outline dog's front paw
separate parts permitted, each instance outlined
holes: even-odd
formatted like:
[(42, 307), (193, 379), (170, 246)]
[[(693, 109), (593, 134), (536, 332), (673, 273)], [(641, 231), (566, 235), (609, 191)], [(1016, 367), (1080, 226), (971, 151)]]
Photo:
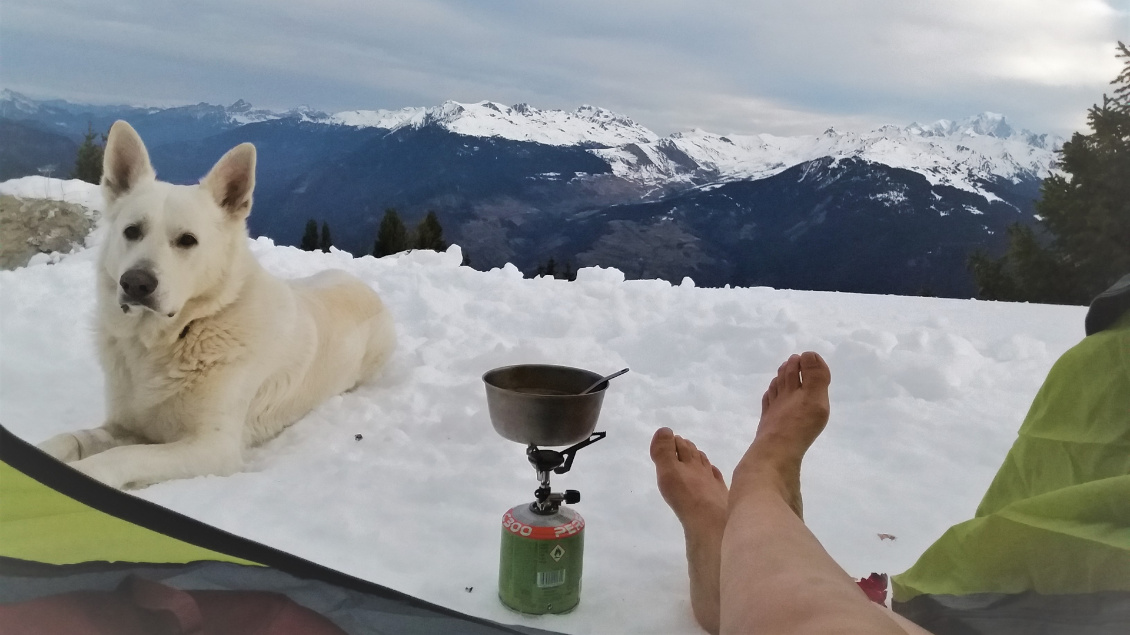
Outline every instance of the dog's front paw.
[(126, 484), (119, 471), (113, 464), (104, 460), (102, 456), (94, 456), (71, 463), (70, 466), (89, 477), (99, 481), (111, 487), (121, 489)]
[(55, 436), (37, 445), (40, 450), (58, 460), (67, 463), (77, 461), (81, 455), (81, 447), (76, 435), (69, 433), (64, 433)]

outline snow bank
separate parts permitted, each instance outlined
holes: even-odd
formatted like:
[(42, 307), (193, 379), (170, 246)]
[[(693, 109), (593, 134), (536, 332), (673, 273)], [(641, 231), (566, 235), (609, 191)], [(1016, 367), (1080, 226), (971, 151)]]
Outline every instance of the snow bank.
[(78, 204), (88, 209), (101, 213), (104, 207), (100, 186), (77, 179), (64, 180), (40, 176), (28, 176), (0, 182), (0, 194), (7, 194), (23, 198), (36, 198), (58, 200)]
[[(648, 280), (626, 281), (618, 270), (580, 270), (577, 282), (523, 278), (512, 266), (483, 273), (461, 266), (457, 246), (445, 253), (415, 252), (379, 259), (278, 247), (261, 238), (252, 247), (267, 269), (283, 277), (305, 276), (332, 266), (352, 271), (381, 293), (397, 319), (401, 343), (386, 372), (376, 382), (330, 400), (272, 441), (250, 452), (244, 473), (164, 483), (135, 494), (227, 530), (350, 573), (474, 615), (573, 633), (698, 633), (689, 605), (681, 529), (656, 490), (647, 447), (654, 428), (668, 426), (693, 439), (727, 475), (753, 436), (762, 391), (789, 353), (812, 348), (827, 358), (833, 370), (831, 423), (810, 454), (803, 473), (807, 523), (852, 575), (903, 571), (948, 526), (971, 515), (1012, 440), (1031, 399), (1055, 358), (1082, 337), (1083, 308), (953, 300), (753, 289), (705, 289)], [(588, 521), (581, 606), (569, 615), (529, 618), (507, 611), (496, 598), (500, 517), (509, 507), (531, 500), (537, 482), (520, 446), (495, 435), (488, 420), (480, 374), (497, 366), (526, 362), (564, 363), (606, 373), (627, 366), (632, 372), (612, 382), (598, 426), (608, 437), (579, 454), (572, 472), (554, 479), (557, 488), (579, 489), (584, 500), (575, 507)], [(103, 408), (102, 381), (92, 342), (94, 255), (89, 249), (55, 263), (0, 273), (0, 420), (21, 437), (36, 443), (56, 433), (99, 424)]]

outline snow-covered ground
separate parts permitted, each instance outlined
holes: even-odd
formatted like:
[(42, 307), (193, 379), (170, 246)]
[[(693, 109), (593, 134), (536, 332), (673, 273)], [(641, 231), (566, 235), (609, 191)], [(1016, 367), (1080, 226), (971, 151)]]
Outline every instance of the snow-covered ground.
[[(458, 247), (446, 253), (416, 252), (380, 259), (304, 252), (258, 239), (252, 247), (268, 269), (283, 277), (303, 276), (334, 266), (360, 275), (383, 295), (398, 321), (400, 347), (380, 380), (327, 402), (275, 439), (248, 453), (247, 469), (238, 475), (169, 482), (138, 491), (136, 495), (228, 530), (372, 581), (478, 616), (572, 633), (696, 633), (689, 605), (681, 529), (657, 493), (647, 447), (654, 428), (667, 425), (695, 441), (728, 474), (753, 435), (761, 393), (780, 362), (793, 352), (812, 348), (825, 356), (833, 370), (831, 423), (806, 460), (804, 483), (807, 521), (832, 554), (854, 576), (905, 570), (946, 527), (970, 516), (1008, 447), (1042, 379), (1057, 356), (1082, 337), (1083, 308), (766, 289), (703, 289), (657, 281), (626, 281), (616, 270), (584, 269), (576, 282), (523, 278), (513, 266), (484, 273), (460, 266)], [(509, 507), (531, 500), (536, 481), (521, 446), (495, 435), (488, 420), (480, 374), (493, 367), (528, 362), (566, 364), (604, 372), (631, 367), (608, 391), (598, 428), (609, 436), (579, 454), (572, 472), (554, 479), (557, 488), (579, 489), (584, 499), (575, 507), (588, 521), (582, 603), (568, 616), (524, 617), (501, 607), (496, 595), (500, 517)], [(99, 424), (103, 408), (102, 377), (92, 347), (93, 248), (53, 263), (0, 273), (0, 422), (33, 443), (56, 433)]]
[(103, 199), (99, 187), (78, 179), (65, 180), (40, 176), (28, 176), (0, 182), (0, 194), (6, 194), (22, 198), (34, 198), (60, 200), (81, 205), (91, 211), (101, 211), (103, 207)]

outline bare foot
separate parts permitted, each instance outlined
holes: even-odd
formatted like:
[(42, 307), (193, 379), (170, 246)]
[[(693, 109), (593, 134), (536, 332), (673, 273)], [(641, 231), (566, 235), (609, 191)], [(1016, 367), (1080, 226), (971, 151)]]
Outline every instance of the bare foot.
[(799, 517), (804, 518), (800, 490), (800, 465), (805, 453), (823, 430), (828, 420), (830, 409), (828, 391), (831, 378), (829, 367), (817, 353), (806, 352), (801, 355), (793, 355), (779, 367), (777, 377), (772, 380), (762, 399), (762, 413), (754, 441), (734, 471), (734, 488), (743, 487), (755, 481), (761, 481), (779, 489), (786, 501)]
[(685, 534), (692, 608), (699, 624), (710, 633), (718, 633), (719, 629), (721, 545), (728, 512), (728, 491), (721, 473), (693, 443), (676, 435), (668, 428), (660, 428), (653, 437), (650, 453), (656, 467), (657, 481), (660, 493), (682, 523)]

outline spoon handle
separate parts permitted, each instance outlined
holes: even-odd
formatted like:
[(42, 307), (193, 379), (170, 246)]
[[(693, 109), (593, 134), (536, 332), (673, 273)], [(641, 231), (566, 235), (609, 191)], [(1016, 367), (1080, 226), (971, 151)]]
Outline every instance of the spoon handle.
[(589, 393), (603, 383), (620, 376), (629, 371), (629, 368), (624, 368), (612, 374), (602, 377), (583, 391), (578, 394), (580, 395), (584, 395)]

